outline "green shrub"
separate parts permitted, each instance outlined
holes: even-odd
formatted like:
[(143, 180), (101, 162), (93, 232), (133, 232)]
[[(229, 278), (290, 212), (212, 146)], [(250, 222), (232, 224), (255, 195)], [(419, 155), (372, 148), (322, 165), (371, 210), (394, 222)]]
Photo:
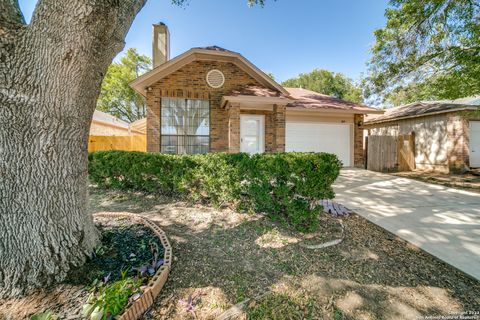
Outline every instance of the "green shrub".
[(213, 153), (198, 155), (171, 155), (156, 153), (151, 153), (116, 151), (102, 151), (89, 154), (89, 169), (90, 179), (101, 187), (110, 188), (129, 189), (157, 193), (195, 201), (199, 201), (215, 205), (228, 204), (245, 211), (264, 213), (275, 219), (285, 221), (301, 231), (310, 231), (315, 229), (318, 223), (317, 217), (320, 210), (318, 200), (333, 198), (334, 194), (331, 186), (338, 176), (341, 164), (336, 155), (324, 153), (282, 153), (250, 155), (242, 153), (235, 154), (221, 153)]
[(133, 295), (138, 298), (142, 292), (141, 289), (142, 280), (137, 278), (130, 277), (126, 277), (126, 271), (122, 273), (122, 279), (109, 283), (105, 283), (97, 280), (92, 284), (91, 291), (87, 303), (83, 305), (82, 312), (83, 317), (93, 320), (113, 319), (113, 317), (122, 313)]

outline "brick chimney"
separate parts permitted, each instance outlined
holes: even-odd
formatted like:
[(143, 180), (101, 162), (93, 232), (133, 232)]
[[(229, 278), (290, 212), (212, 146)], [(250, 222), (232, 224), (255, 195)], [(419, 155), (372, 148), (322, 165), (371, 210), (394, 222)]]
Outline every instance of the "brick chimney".
[(152, 60), (154, 68), (164, 63), (169, 60), (170, 56), (170, 36), (168, 28), (164, 23), (161, 22), (157, 24), (153, 24), (153, 28), (152, 51)]

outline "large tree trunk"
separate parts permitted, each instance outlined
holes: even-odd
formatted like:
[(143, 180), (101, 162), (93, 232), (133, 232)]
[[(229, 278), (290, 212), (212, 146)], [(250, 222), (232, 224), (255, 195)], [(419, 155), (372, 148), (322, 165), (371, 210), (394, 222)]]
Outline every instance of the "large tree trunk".
[(145, 0), (40, 0), (29, 25), (24, 24), (16, 0), (0, 0), (0, 297), (16, 296), (34, 288), (44, 286), (63, 279), (71, 267), (80, 265), (98, 242), (98, 234), (87, 211), (87, 147), (89, 128), (104, 73), (115, 55), (123, 48), (125, 35), (136, 14), (144, 4)]

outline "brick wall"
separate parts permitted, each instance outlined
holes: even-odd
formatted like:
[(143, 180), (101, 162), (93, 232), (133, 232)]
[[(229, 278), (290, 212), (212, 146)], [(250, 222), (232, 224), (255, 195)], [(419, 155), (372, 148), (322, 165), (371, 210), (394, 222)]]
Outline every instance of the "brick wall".
[[(354, 117), (354, 121), (353, 125), (354, 129), (354, 166), (357, 167), (364, 167), (364, 161), (363, 132), (364, 126), (363, 128), (364, 115), (362, 114), (355, 114)], [(358, 126), (359, 123), (363, 124), (361, 125), (363, 126)]]
[(469, 143), (468, 129), (469, 127), (468, 120), (457, 113), (449, 113), (447, 116), (447, 134), (449, 142), (448, 151), (448, 167), (450, 172), (463, 172), (467, 170), (469, 165)]
[(275, 105), (273, 110), (273, 114), (272, 114), (274, 126), (275, 144), (272, 151), (277, 152), (285, 152), (285, 132), (286, 110), (286, 106)]
[(147, 152), (159, 152), (160, 150), (160, 97), (155, 95), (153, 90), (151, 91), (147, 91), (146, 99), (147, 105)]
[(228, 152), (232, 153), (236, 153), (240, 152), (240, 107), (237, 103), (237, 105), (232, 105), (228, 110), (229, 131), (228, 132)]
[[(147, 93), (147, 104), (148, 108), (147, 117), (147, 151), (156, 152), (160, 150), (160, 105), (161, 97), (172, 97), (210, 100), (210, 151), (214, 152), (223, 151), (231, 151), (228, 137), (230, 133), (229, 120), (229, 111), (220, 107), (220, 103), (222, 96), (230, 94), (234, 90), (238, 90), (247, 85), (263, 86), (259, 82), (231, 62), (211, 61), (193, 61), (160, 80), (151, 87), (151, 91)], [(225, 77), (225, 85), (221, 88), (215, 89), (208, 86), (205, 79), (208, 72), (213, 69), (217, 69), (222, 71)]]

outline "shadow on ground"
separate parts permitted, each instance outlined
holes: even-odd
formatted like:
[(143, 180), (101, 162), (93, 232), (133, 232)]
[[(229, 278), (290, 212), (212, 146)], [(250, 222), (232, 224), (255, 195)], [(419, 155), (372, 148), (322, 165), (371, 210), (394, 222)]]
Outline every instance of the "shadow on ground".
[[(287, 228), (267, 220), (261, 216), (240, 214), (227, 209), (220, 210), (178, 202), (165, 198), (148, 195), (91, 189), (91, 212), (120, 211), (139, 213), (157, 222), (168, 235), (173, 247), (174, 260), (169, 279), (151, 311), (143, 318), (148, 319), (193, 319), (193, 314), (187, 310), (183, 301), (192, 295), (195, 315), (199, 319), (214, 319), (235, 304), (251, 299), (246, 305), (246, 314), (241, 314), (240, 318), (263, 319), (410, 319), (423, 315), (443, 315), (465, 311), (480, 310), (480, 283), (418, 249), (409, 246), (382, 229), (355, 215), (343, 219), (347, 236), (340, 245), (318, 250), (306, 249), (299, 244), (308, 241), (326, 241), (339, 235), (326, 227), (312, 239), (307, 239)], [(324, 224), (333, 226), (336, 222), (331, 218), (324, 218)]]

